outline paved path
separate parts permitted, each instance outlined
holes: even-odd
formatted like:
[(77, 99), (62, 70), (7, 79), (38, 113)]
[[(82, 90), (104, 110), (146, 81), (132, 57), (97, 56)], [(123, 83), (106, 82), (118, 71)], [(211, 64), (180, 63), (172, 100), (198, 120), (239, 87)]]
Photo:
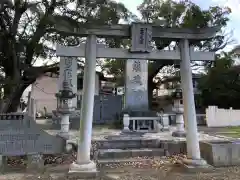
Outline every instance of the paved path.
[[(223, 128), (213, 128), (203, 127), (199, 127), (199, 139), (202, 140), (235, 140), (238, 138), (233, 138), (225, 136), (220, 135), (222, 131), (223, 132), (227, 130)], [(182, 138), (172, 137), (172, 132), (176, 130), (176, 127), (170, 127), (170, 131), (155, 133), (146, 133), (143, 138), (150, 139), (156, 139), (167, 140), (182, 141), (186, 141), (186, 138)], [(120, 134), (121, 130), (109, 129), (105, 127), (102, 128), (98, 126), (97, 128), (94, 128), (93, 133), (93, 140), (104, 139), (104, 136), (105, 137), (109, 135), (116, 135)], [(37, 120), (37, 122), (40, 126), (42, 128), (46, 131), (51, 134), (56, 134), (60, 131), (58, 130), (51, 130), (51, 120)], [(70, 130), (71, 139), (74, 140), (79, 136), (79, 131), (75, 130)]]

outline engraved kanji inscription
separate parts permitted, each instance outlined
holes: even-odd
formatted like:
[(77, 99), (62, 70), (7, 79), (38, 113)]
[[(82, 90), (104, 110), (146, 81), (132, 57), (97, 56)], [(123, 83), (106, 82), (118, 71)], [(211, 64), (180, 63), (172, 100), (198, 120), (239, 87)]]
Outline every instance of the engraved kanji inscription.
[(69, 87), (73, 87), (72, 80), (72, 60), (69, 58), (65, 58), (65, 63), (64, 76), (64, 80), (68, 82)]
[(73, 61), (69, 58), (65, 58), (65, 62), (66, 68), (71, 68), (72, 62)]
[[(19, 129), (11, 128), (4, 129), (0, 129), (0, 155), (13, 156), (33, 154), (52, 154), (59, 153), (63, 152), (63, 149), (65, 144), (65, 140), (59, 137), (53, 136), (40, 129), (34, 120), (27, 118), (29, 117), (24, 117), (22, 124)], [(1, 120), (0, 123), (0, 127), (3, 125), (8, 124), (13, 127), (19, 125), (18, 121), (12, 120)]]
[(131, 81), (132, 83), (142, 85), (142, 80), (140, 75), (136, 75), (136, 77), (135, 75)]
[(144, 38), (145, 32), (144, 34), (145, 29), (144, 28), (140, 28), (140, 33), (139, 40), (139, 44), (144, 44)]
[(134, 92), (134, 101), (137, 102), (141, 102), (143, 98), (143, 91), (139, 90), (135, 91)]
[(132, 67), (132, 70), (135, 72), (141, 72), (141, 62), (138, 60), (134, 60)]

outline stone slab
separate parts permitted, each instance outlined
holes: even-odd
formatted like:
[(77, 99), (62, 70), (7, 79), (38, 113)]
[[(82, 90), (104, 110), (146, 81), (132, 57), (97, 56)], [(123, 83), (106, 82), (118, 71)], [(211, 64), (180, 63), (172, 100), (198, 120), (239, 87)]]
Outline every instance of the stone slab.
[(216, 141), (210, 142), (202, 141), (204, 142), (200, 142), (200, 148), (202, 157), (211, 165), (215, 166), (216, 167), (233, 166), (237, 166), (240, 165), (240, 144), (229, 141)]
[(105, 139), (110, 140), (139, 140), (143, 137), (144, 133), (141, 133), (137, 132), (139, 133), (132, 133), (126, 134), (114, 135), (106, 136)]
[(129, 158), (125, 159), (127, 158), (112, 159), (108, 158), (110, 159), (101, 159), (97, 160), (98, 167), (109, 167), (109, 165), (119, 165), (124, 164), (125, 167), (126, 165), (127, 164), (131, 165), (131, 163), (145, 163), (151, 161), (151, 159), (143, 158)]
[(66, 142), (63, 138), (51, 135), (50, 135), (41, 129), (31, 117), (26, 116), (21, 120), (0, 120), (0, 154), (4, 156), (14, 156), (38, 154), (53, 154), (60, 153), (64, 152)]
[(186, 142), (184, 141), (161, 141), (160, 143), (160, 147), (164, 149), (167, 153), (166, 154), (170, 156), (173, 155), (182, 154), (186, 154), (187, 152)]
[(95, 162), (91, 161), (89, 163), (85, 164), (78, 164), (74, 162), (70, 165), (67, 179), (93, 179), (98, 177), (99, 173), (99, 171), (97, 171)]
[(98, 159), (105, 159), (110, 158), (117, 159), (126, 158), (143, 157), (153, 157), (158, 156), (156, 157), (164, 156), (165, 154), (163, 149), (157, 148), (151, 148), (153, 149), (146, 148), (143, 148), (139, 149), (111, 149), (99, 150), (98, 155)]
[(140, 138), (136, 139), (127, 139), (109, 140), (99, 140), (95, 142), (98, 144), (98, 149), (132, 149), (149, 148), (160, 148), (160, 145), (158, 140), (156, 139), (143, 139)]
[(214, 168), (210, 165), (206, 164), (208, 165), (198, 166), (196, 166), (184, 164), (182, 164), (183, 168), (184, 171), (190, 173), (208, 173), (213, 172)]
[(126, 100), (125, 105), (126, 109), (135, 110), (141, 110), (145, 111), (148, 110), (148, 61), (134, 59), (130, 59), (126, 61), (126, 77), (125, 84), (126, 82), (125, 91)]
[(193, 160), (187, 159), (181, 158), (183, 159), (178, 160), (176, 164), (175, 165), (179, 166), (182, 170), (183, 172), (192, 173), (207, 173), (214, 172), (214, 170), (213, 166), (210, 165), (206, 163), (206, 161), (202, 159), (200, 160)]
[(67, 179), (70, 180), (77, 180), (75, 179), (79, 180), (94, 179), (95, 179), (99, 176), (99, 172), (97, 171), (92, 171), (94, 172), (88, 171), (84, 171), (80, 172), (81, 171), (77, 172), (72, 172), (67, 174)]

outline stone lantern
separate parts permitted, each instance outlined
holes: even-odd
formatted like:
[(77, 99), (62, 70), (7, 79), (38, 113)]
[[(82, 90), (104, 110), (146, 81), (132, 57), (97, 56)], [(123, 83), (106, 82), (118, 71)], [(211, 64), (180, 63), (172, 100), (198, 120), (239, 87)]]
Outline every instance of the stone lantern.
[(72, 102), (73, 98), (76, 97), (76, 93), (75, 95), (72, 90), (68, 87), (70, 87), (68, 82), (64, 81), (63, 84), (63, 89), (56, 93), (57, 101), (57, 111), (62, 115), (61, 118), (61, 131), (59, 135), (64, 137), (67, 138), (69, 137), (69, 119), (70, 115), (75, 109)]
[(185, 137), (186, 135), (184, 127), (184, 117), (183, 119), (184, 107), (182, 103), (181, 105), (182, 95), (182, 89), (180, 88), (176, 88), (176, 90), (174, 91), (172, 96), (174, 100), (173, 99), (174, 103), (173, 112), (177, 113), (176, 114), (176, 121), (177, 127), (176, 132), (175, 130), (172, 134), (172, 136), (177, 137)]

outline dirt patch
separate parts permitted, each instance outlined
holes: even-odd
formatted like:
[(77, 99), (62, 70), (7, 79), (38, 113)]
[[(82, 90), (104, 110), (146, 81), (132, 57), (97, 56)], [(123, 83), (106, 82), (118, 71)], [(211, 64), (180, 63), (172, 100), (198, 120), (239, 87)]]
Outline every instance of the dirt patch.
[[(180, 172), (179, 171), (176, 167), (164, 167), (164, 168), (156, 170), (150, 169), (145, 169), (140, 171), (137, 169), (129, 169), (129, 167), (127, 171), (125, 168), (125, 172), (120, 174), (115, 173), (115, 179), (116, 180), (158, 180), (162, 179), (167, 180), (218, 180), (228, 180), (226, 179), (236, 180), (240, 179), (240, 176), (239, 167), (231, 168), (218, 169), (217, 172), (209, 173), (196, 173), (196, 174)], [(113, 172), (110, 176), (114, 174)]]

